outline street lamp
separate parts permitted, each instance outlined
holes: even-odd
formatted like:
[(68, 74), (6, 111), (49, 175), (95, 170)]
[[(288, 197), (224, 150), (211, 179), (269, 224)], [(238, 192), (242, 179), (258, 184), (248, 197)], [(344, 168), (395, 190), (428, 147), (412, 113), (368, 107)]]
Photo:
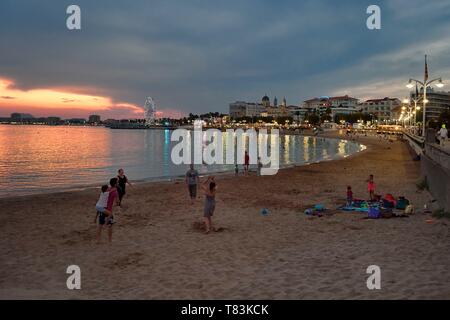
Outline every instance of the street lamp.
[(426, 99), (427, 93), (427, 87), (429, 87), (432, 83), (437, 82), (436, 86), (441, 89), (444, 85), (443, 81), (442, 83), (442, 78), (438, 78), (430, 80), (428, 80), (428, 74), (427, 57), (425, 54), (425, 69), (424, 80), (423, 82), (419, 80), (411, 78), (410, 78), (408, 83), (407, 86), (408, 88), (412, 88), (414, 83), (422, 85), (423, 89), (423, 114), (422, 133), (422, 137), (425, 138), (426, 120), (426, 103), (429, 101)]

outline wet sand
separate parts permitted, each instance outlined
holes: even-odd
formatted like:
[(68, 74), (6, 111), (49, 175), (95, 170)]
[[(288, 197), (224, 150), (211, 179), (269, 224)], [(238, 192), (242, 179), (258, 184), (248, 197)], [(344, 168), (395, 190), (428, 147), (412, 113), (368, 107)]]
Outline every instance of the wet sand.
[[(405, 143), (380, 141), (374, 137), (362, 138), (358, 140), (368, 146), (367, 150), (346, 159), (281, 170), (276, 176), (257, 177), (253, 172), (249, 177), (229, 175), (217, 177), (218, 189), (216, 211), (212, 221), (224, 231), (205, 235), (199, 228), (202, 218), (203, 198), (200, 194), (194, 206), (189, 205), (187, 189), (183, 182), (162, 182), (137, 185), (127, 190), (123, 209), (116, 213), (117, 219), (112, 246), (106, 243), (106, 233), (100, 246), (95, 243), (94, 206), (99, 195), (91, 190), (30, 196), (13, 199), (0, 199), (0, 299), (299, 299), (450, 299), (450, 221), (433, 219), (419, 209), (432, 198), (426, 191), (419, 192), (415, 184), (419, 179), (419, 162), (414, 161)], [(337, 211), (337, 207), (345, 202), (347, 184), (351, 185), (356, 198), (367, 198), (366, 183), (369, 174), (374, 174), (378, 194), (405, 195), (420, 211), (411, 217), (374, 220), (364, 219), (365, 214)], [(66, 267), (73, 264), (81, 266), (82, 290), (67, 290), (66, 285)], [(368, 290), (366, 269), (370, 264), (381, 267), (381, 290)], [(305, 209), (320, 202), (328, 208), (329, 216), (309, 217), (303, 213)], [(270, 214), (264, 217), (259, 213), (262, 208), (269, 208)]]

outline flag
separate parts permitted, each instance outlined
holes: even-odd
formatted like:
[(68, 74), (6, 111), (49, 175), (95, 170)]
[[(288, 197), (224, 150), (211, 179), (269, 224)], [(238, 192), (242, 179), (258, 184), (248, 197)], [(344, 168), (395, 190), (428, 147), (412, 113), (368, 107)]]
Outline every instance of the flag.
[(425, 75), (424, 77), (425, 83), (428, 79), (428, 72), (427, 59), (427, 55), (425, 55)]

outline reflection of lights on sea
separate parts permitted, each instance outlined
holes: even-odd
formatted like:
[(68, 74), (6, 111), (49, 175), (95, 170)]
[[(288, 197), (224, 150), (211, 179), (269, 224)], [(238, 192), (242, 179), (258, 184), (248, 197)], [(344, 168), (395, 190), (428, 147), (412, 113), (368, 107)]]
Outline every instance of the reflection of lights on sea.
[(305, 136), (303, 139), (303, 147), (304, 151), (303, 152), (305, 164), (309, 162), (309, 151), (310, 153), (309, 146), (309, 138)]
[(163, 168), (164, 175), (169, 175), (170, 173), (169, 167), (170, 157), (170, 131), (169, 129), (165, 129), (164, 132), (164, 149), (163, 153), (164, 163)]
[(283, 154), (285, 163), (287, 164), (291, 163), (289, 153), (289, 149), (290, 137), (289, 135), (285, 135), (284, 138), (284, 150)]
[(327, 148), (324, 147), (326, 146), (323, 146), (322, 155), (324, 159), (328, 159), (329, 155), (328, 157), (328, 152)]
[(338, 154), (341, 156), (346, 157), (347, 155), (346, 149), (348, 141), (344, 140), (342, 140), (339, 142), (338, 149)]

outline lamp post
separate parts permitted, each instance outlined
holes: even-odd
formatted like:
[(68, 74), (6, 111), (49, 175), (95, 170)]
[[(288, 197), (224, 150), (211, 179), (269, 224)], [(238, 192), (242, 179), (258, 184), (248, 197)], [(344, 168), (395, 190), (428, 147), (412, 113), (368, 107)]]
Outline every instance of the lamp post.
[[(419, 111), (421, 109), (420, 106), (417, 106), (418, 102), (423, 99), (421, 98), (423, 97), (416, 97), (415, 99), (411, 99), (414, 103), (414, 112), (413, 110), (414, 118), (414, 125), (418, 124), (417, 123), (417, 111)], [(429, 101), (424, 102), (426, 103)]]
[(413, 84), (414, 81), (417, 85), (418, 84), (422, 85), (423, 89), (423, 114), (422, 133), (422, 137), (425, 138), (426, 122), (426, 104), (428, 101), (426, 97), (427, 95), (427, 89), (432, 83), (437, 82), (436, 86), (441, 89), (444, 85), (441, 78), (440, 77), (435, 79), (429, 80), (428, 79), (427, 55), (425, 55), (425, 67), (424, 78), (423, 82), (419, 80), (411, 78), (409, 80), (407, 87), (411, 89), (414, 85)]

